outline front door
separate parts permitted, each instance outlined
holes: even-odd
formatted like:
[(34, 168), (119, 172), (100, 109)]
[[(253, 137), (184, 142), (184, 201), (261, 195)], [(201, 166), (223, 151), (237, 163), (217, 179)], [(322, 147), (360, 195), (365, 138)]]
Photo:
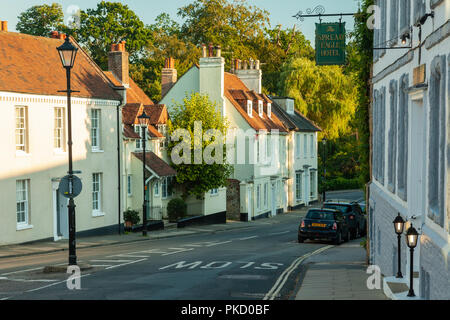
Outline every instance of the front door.
[(57, 232), (57, 236), (62, 238), (63, 239), (68, 239), (69, 237), (68, 214), (68, 199), (64, 197), (60, 194), (59, 189), (55, 191), (56, 193), (56, 204)]
[(272, 217), (276, 216), (277, 199), (276, 194), (276, 183), (273, 183), (272, 186), (272, 198), (271, 215)]

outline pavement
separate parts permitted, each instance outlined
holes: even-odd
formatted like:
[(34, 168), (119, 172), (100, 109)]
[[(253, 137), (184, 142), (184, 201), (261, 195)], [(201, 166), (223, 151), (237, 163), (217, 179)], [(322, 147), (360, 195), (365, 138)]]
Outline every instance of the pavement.
[(366, 254), (365, 249), (360, 246), (361, 239), (354, 240), (328, 250), (305, 261), (304, 268), (306, 269), (299, 289), (294, 300), (384, 300), (388, 299), (384, 294), (382, 288), (370, 290), (367, 286), (367, 280), (371, 274), (367, 274)]

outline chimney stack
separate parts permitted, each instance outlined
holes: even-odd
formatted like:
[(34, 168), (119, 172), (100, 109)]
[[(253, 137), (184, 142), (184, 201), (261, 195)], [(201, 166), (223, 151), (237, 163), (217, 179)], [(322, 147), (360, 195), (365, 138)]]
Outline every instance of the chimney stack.
[(0, 21), (0, 31), (4, 31), (7, 32), (8, 30), (7, 23), (9, 22), (5, 21)]
[(120, 80), (126, 88), (129, 84), (129, 53), (125, 49), (125, 41), (121, 41), (120, 43), (111, 45), (111, 50), (108, 54), (108, 70), (112, 72), (116, 78)]
[(262, 79), (262, 72), (260, 69), (260, 60), (254, 60), (250, 57), (249, 62), (245, 60), (240, 64), (238, 59), (235, 60), (235, 70), (234, 72), (240, 79), (250, 90), (254, 90), (256, 93), (261, 94), (262, 88), (261, 77)]
[(177, 81), (177, 71), (175, 68), (175, 59), (171, 57), (165, 59), (165, 65), (163, 69), (162, 68), (161, 87), (161, 96), (164, 97), (165, 95)]

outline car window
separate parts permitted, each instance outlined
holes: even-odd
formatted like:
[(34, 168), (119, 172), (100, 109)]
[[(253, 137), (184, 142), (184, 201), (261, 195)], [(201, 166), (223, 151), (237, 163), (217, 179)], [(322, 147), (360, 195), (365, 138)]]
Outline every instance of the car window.
[(335, 220), (335, 217), (333, 212), (328, 212), (316, 210), (312, 211), (309, 211), (306, 216), (306, 219), (319, 220)]
[(343, 213), (348, 213), (352, 211), (351, 206), (346, 205), (332, 204), (325, 204), (324, 207), (326, 208), (338, 210)]

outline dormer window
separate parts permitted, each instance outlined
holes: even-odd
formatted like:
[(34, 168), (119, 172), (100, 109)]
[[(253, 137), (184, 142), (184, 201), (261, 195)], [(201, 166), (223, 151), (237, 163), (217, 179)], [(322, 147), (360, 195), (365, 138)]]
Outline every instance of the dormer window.
[(271, 103), (268, 103), (267, 106), (267, 114), (270, 119), (271, 117)]
[(247, 113), (251, 118), (252, 116), (252, 102), (251, 100), (247, 100)]
[(263, 117), (263, 102), (262, 100), (258, 100), (258, 111), (259, 117), (263, 118), (261, 117)]

